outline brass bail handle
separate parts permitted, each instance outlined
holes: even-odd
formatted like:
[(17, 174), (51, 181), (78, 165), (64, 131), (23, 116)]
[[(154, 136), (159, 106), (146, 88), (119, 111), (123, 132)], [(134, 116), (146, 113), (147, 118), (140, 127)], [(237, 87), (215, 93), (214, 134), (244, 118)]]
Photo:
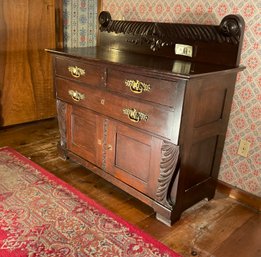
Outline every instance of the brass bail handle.
[(145, 114), (136, 110), (135, 108), (125, 108), (127, 109), (123, 109), (123, 114), (127, 115), (128, 117), (132, 122), (136, 122), (137, 123), (143, 120), (143, 121), (147, 121), (149, 117)]
[(125, 84), (132, 92), (136, 94), (140, 94), (144, 92), (149, 92), (151, 88), (150, 84), (147, 84), (138, 80), (125, 80)]
[(71, 90), (69, 90), (68, 93), (72, 98), (73, 100), (77, 102), (81, 100), (85, 99), (85, 95), (77, 91)]
[(80, 68), (76, 66), (69, 66), (68, 69), (72, 76), (76, 78), (78, 78), (83, 75), (85, 75), (85, 70)]

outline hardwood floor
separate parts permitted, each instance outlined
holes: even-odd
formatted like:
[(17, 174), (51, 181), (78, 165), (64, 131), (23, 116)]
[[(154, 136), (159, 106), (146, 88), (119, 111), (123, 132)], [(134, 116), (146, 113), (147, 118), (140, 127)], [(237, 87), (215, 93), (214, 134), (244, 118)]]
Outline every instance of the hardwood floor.
[(213, 200), (209, 201), (203, 201), (184, 212), (180, 220), (171, 227), (164, 225), (155, 219), (154, 214), (152, 209), (84, 168), (68, 160), (64, 161), (58, 157), (56, 146), (59, 139), (59, 134), (56, 119), (49, 120), (0, 129), (0, 147), (4, 146), (8, 146), (12, 147), (49, 171), (67, 182), (99, 203), (131, 223), (137, 226), (185, 257), (191, 256), (210, 257), (256, 257), (261, 256), (261, 221), (260, 214), (228, 197), (218, 192)]

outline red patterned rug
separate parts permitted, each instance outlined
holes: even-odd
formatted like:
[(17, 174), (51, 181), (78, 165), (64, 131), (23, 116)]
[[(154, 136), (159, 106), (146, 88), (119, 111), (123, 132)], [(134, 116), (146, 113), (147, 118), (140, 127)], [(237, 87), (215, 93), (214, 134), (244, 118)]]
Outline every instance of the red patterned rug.
[(0, 149), (0, 257), (76, 257), (93, 256), (97, 257), (101, 256), (112, 257), (130, 256), (149, 257), (178, 257), (179, 255), (151, 237), (114, 214), (100, 206), (92, 200), (69, 185), (48, 172), (11, 148), (8, 147)]

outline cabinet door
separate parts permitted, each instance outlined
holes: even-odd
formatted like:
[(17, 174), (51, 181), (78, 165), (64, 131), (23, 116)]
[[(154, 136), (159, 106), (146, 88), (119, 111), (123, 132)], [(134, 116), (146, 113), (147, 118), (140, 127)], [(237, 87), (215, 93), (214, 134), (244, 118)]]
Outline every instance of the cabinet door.
[(5, 126), (49, 118), (55, 116), (55, 101), (53, 95), (53, 84), (51, 58), (48, 53), (45, 52), (44, 48), (53, 48), (56, 46), (55, 35), (55, 0), (35, 0), (31, 1), (25, 0), (0, 0), (0, 96), (0, 126)]
[(115, 177), (138, 190), (153, 198), (155, 198), (160, 170), (161, 146), (161, 140), (158, 139), (150, 135), (119, 123), (110, 121), (109, 123), (108, 130), (107, 146), (106, 171), (110, 173)]
[(68, 105), (67, 122), (67, 142), (68, 150), (76, 154), (94, 164), (97, 166), (101, 167), (102, 149), (102, 139), (103, 119), (98, 115), (90, 111), (72, 105)]

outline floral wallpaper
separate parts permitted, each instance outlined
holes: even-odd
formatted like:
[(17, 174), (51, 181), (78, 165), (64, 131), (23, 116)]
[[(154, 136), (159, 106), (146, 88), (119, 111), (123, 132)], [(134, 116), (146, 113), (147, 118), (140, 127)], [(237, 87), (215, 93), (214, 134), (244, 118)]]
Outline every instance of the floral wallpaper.
[(97, 12), (97, 0), (63, 0), (63, 8), (64, 30), (64, 45), (67, 47), (83, 47), (95, 45), (96, 41)]
[[(261, 40), (261, 20), (260, 15), (261, 1), (253, 0), (146, 0), (102, 0), (102, 9), (110, 12), (113, 19), (140, 20), (168, 22), (173, 22), (211, 24), (219, 24), (221, 20), (225, 15), (232, 14), (238, 14), (242, 15), (246, 23), (244, 42), (241, 58), (241, 64), (245, 65), (246, 69), (238, 76), (232, 109), (226, 139), (220, 171), (219, 180), (223, 181), (231, 185), (250, 193), (261, 197), (261, 142), (260, 138), (261, 128)], [(95, 42), (96, 14), (96, 1), (90, 0), (65, 0), (66, 3), (65, 8), (65, 38), (67, 46), (81, 46), (90, 45)], [(246, 158), (237, 154), (239, 143), (242, 138), (251, 142), (249, 154)]]

